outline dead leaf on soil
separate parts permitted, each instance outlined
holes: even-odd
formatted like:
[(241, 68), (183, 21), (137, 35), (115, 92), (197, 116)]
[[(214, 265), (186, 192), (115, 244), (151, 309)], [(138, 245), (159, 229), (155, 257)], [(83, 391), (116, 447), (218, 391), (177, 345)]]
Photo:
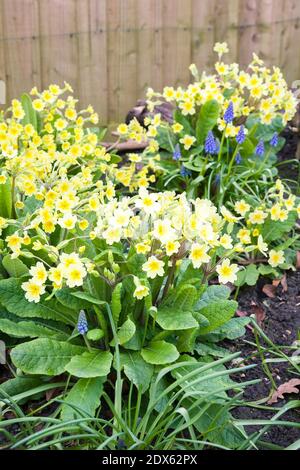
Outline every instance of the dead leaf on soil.
[(264, 320), (266, 316), (263, 307), (262, 307), (258, 305), (254, 302), (252, 300), (251, 305), (251, 306), (253, 313), (254, 313), (257, 324), (261, 327)]
[(268, 400), (267, 404), (272, 404), (277, 402), (279, 398), (284, 400), (284, 398), (283, 394), (290, 393), (299, 393), (297, 386), (300, 386), (300, 379), (292, 379), (287, 382), (283, 384), (280, 385), (277, 389), (272, 395), (270, 399)]
[(262, 290), (266, 296), (267, 295), (270, 298), (275, 298), (276, 296), (276, 294), (277, 286), (273, 284), (265, 284), (262, 289)]

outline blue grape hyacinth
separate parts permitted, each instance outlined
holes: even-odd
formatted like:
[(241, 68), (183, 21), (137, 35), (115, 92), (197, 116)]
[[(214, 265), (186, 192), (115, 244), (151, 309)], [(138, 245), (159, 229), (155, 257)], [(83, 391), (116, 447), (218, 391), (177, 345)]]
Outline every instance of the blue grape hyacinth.
[(175, 146), (173, 153), (173, 160), (177, 161), (180, 160), (181, 156), (181, 153), (179, 144), (177, 143)]
[(212, 132), (213, 131), (209, 131), (206, 138), (205, 143), (205, 152), (209, 154), (215, 154), (217, 150), (217, 146), (216, 141)]
[(275, 132), (272, 137), (270, 141), (270, 145), (273, 147), (276, 147), (278, 144), (278, 134), (279, 133)]
[(257, 156), (261, 157), (263, 156), (265, 152), (264, 143), (262, 140), (260, 140), (256, 148), (255, 153)]
[(236, 154), (235, 161), (237, 165), (238, 163), (238, 165), (242, 162), (242, 158), (240, 153), (239, 152)]
[(83, 335), (87, 333), (88, 331), (88, 325), (86, 315), (84, 311), (85, 310), (81, 310), (78, 317), (77, 329), (80, 334)]
[(191, 171), (188, 169), (183, 165), (182, 164), (180, 171), (181, 176), (186, 177), (191, 175)]
[(232, 122), (234, 118), (234, 110), (232, 101), (230, 101), (228, 106), (224, 114), (224, 120), (226, 124), (228, 124)]
[(238, 144), (242, 144), (245, 140), (246, 136), (245, 135), (244, 127), (245, 126), (241, 125), (237, 135), (236, 138), (236, 140)]

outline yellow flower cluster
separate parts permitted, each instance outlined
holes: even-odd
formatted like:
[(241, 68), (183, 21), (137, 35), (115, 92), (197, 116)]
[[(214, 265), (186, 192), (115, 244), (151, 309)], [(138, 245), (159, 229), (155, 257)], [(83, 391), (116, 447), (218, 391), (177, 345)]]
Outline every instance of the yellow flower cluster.
[[(204, 72), (200, 78), (195, 65), (193, 63), (190, 69), (195, 78), (195, 82), (189, 85), (186, 89), (182, 88), (165, 87), (162, 94), (154, 93), (152, 89), (148, 94), (150, 109), (162, 99), (173, 103), (178, 106), (184, 116), (196, 114), (197, 107), (213, 99), (217, 101), (221, 108), (222, 116), (228, 107), (229, 102), (233, 103), (234, 114), (235, 118), (245, 118), (251, 113), (257, 114), (263, 124), (270, 124), (277, 115), (281, 116), (285, 125), (294, 115), (296, 110), (297, 100), (288, 87), (279, 68), (274, 66), (271, 70), (265, 66), (263, 61), (253, 54), (253, 59), (246, 71), (240, 70), (238, 63), (226, 64), (220, 61), (222, 54), (228, 52), (226, 43), (220, 44), (216, 43), (215, 49), (219, 55), (219, 61), (215, 63), (216, 74), (208, 75)], [(231, 124), (226, 128), (227, 136), (234, 137), (240, 128)], [(218, 122), (218, 127), (221, 132), (227, 125), (221, 117)]]
[(30, 93), (36, 98), (32, 101), (33, 112), (37, 111), (35, 124), (24, 121), (25, 113), (22, 102), (17, 100), (13, 100), (12, 107), (7, 110), (8, 115), (0, 124), (0, 155), (3, 159), (0, 177), (0, 184), (5, 184), (8, 176), (12, 177), (13, 185), (18, 189), (21, 196), (17, 202), (17, 209), (23, 209), (23, 201), (22, 196), (33, 196), (39, 200), (44, 200), (48, 203), (60, 195), (65, 199), (73, 199), (74, 194), (69, 194), (66, 181), (69, 173), (73, 175), (71, 185), (73, 191), (87, 187), (91, 184), (91, 173), (96, 170), (109, 174), (112, 170), (108, 164), (110, 160), (110, 156), (100, 144), (96, 133), (91, 131), (87, 126), (98, 124), (98, 116), (90, 105), (86, 110), (76, 111), (77, 100), (70, 95), (65, 99), (61, 96), (67, 92), (72, 92), (71, 87), (66, 83), (64, 88), (51, 84), (49, 88), (40, 94), (35, 87)]

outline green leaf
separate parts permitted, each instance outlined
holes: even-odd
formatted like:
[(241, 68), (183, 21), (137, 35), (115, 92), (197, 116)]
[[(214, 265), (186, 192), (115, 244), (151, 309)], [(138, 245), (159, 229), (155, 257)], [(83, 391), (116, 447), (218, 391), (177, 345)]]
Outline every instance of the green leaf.
[[(98, 377), (96, 378), (80, 379), (72, 388), (67, 395), (62, 406), (60, 418), (64, 421), (69, 421), (83, 416), (94, 417), (96, 410), (100, 404), (100, 400), (103, 390), (104, 379)], [(73, 404), (76, 408), (71, 407)]]
[(68, 324), (71, 324), (77, 321), (77, 315), (73, 311), (63, 308), (56, 300), (52, 299), (48, 301), (40, 301), (39, 303), (29, 302), (25, 299), (25, 293), (21, 287), (22, 279), (9, 278), (11, 279), (5, 279), (0, 281), (0, 302), (8, 311), (20, 317), (38, 317), (46, 319), (51, 319), (61, 321)]
[(250, 321), (250, 317), (241, 317), (239, 318), (233, 318), (212, 332), (205, 336), (205, 339), (209, 341), (216, 342), (220, 341), (226, 338), (232, 340), (244, 336), (245, 332), (245, 327)]
[(166, 299), (162, 304), (163, 307), (167, 306), (169, 307), (174, 306), (176, 310), (192, 310), (196, 300), (197, 296), (197, 289), (192, 285), (186, 284), (172, 290)]
[(76, 298), (84, 300), (90, 303), (98, 305), (102, 305), (106, 303), (106, 302), (99, 299), (85, 292), (77, 291), (79, 292), (72, 292), (72, 296), (76, 297)]
[(202, 356), (206, 356), (208, 355), (222, 358), (228, 356), (229, 352), (227, 349), (212, 344), (202, 343), (203, 342), (196, 344), (195, 349), (198, 354)]
[[(221, 445), (233, 449), (238, 448), (245, 440), (245, 435), (241, 426), (234, 423), (234, 419), (226, 407), (218, 403), (214, 403), (205, 411), (194, 424), (195, 428), (203, 435), (205, 435), (206, 439), (212, 443)], [(194, 409), (191, 413), (192, 418), (198, 411)]]
[(220, 109), (217, 100), (210, 100), (205, 103), (201, 108), (197, 121), (196, 128), (196, 134), (197, 140), (199, 144), (203, 144), (207, 136), (208, 132), (214, 128), (217, 123), (218, 118)]
[(28, 268), (21, 260), (17, 258), (12, 258), (9, 254), (5, 256), (4, 257), (2, 261), (3, 266), (7, 272), (10, 276), (11, 277), (18, 278), (23, 276), (24, 275), (28, 274)]
[(0, 385), (0, 399), (2, 398), (1, 394), (1, 390), (2, 390), (6, 393), (12, 397), (19, 394), (36, 387), (40, 385), (41, 383), (41, 379), (39, 378), (21, 377), (16, 377), (14, 378), (6, 381)]
[(90, 307), (90, 302), (81, 298), (76, 297), (72, 294), (74, 294), (71, 289), (66, 287), (58, 290), (55, 292), (55, 296), (63, 306), (70, 308), (77, 311)]
[(240, 269), (237, 274), (237, 279), (235, 283), (236, 286), (241, 286), (246, 284), (250, 286), (254, 286), (256, 283), (259, 277), (259, 272), (257, 268), (254, 264), (251, 264), (244, 269)]
[[(211, 400), (215, 397), (219, 397), (226, 398), (227, 396), (226, 392), (221, 388), (225, 388), (229, 385), (234, 385), (235, 383), (230, 379), (229, 375), (222, 375), (212, 378), (208, 376), (216, 372), (221, 372), (226, 371), (225, 365), (219, 364), (204, 371), (200, 371), (192, 380), (186, 379), (180, 383), (180, 387), (183, 388), (186, 393), (197, 392), (203, 394), (212, 394), (207, 398)], [(171, 374), (176, 379), (180, 379), (188, 375), (191, 371), (195, 370), (195, 366), (186, 365), (172, 371)], [(197, 360), (187, 355), (183, 355), (180, 360), (184, 361), (188, 361), (199, 364), (199, 369), (208, 363)], [(195, 378), (203, 380), (195, 383)]]
[(85, 351), (85, 348), (73, 345), (66, 342), (61, 342), (52, 339), (40, 338), (29, 342), (23, 343), (15, 347), (11, 352), (11, 357), (13, 364), (24, 372), (30, 374), (40, 374), (53, 376), (58, 375), (64, 372), (66, 366), (70, 361), (72, 357)]
[(296, 212), (290, 212), (287, 219), (284, 221), (272, 221), (269, 217), (261, 227), (261, 234), (265, 242), (269, 242), (282, 239), (282, 237), (285, 233), (289, 233), (294, 227), (297, 219), (297, 215)]
[(59, 340), (66, 340), (68, 337), (68, 335), (62, 332), (58, 332), (48, 328), (45, 326), (37, 324), (33, 321), (24, 321), (14, 322), (9, 319), (0, 318), (0, 330), (4, 333), (13, 337), (22, 338), (28, 337), (33, 338), (39, 337), (44, 338), (53, 338)]
[(23, 126), (24, 125), (28, 124), (32, 124), (32, 125), (36, 131), (38, 127), (37, 114), (32, 105), (31, 97), (27, 94), (23, 94), (21, 97), (21, 101), (23, 109), (24, 109), (25, 115), (22, 121)]
[(202, 296), (195, 306), (195, 310), (199, 310), (204, 307), (210, 304), (219, 300), (223, 300), (228, 299), (228, 298), (230, 294), (230, 290), (227, 286), (221, 285), (210, 285), (203, 294)]
[(164, 307), (158, 310), (156, 317), (156, 322), (165, 330), (185, 330), (191, 328), (198, 327), (198, 323), (193, 316), (193, 312), (179, 309), (175, 306), (173, 307)]
[[(128, 318), (120, 327), (117, 332), (117, 334), (118, 344), (122, 345), (128, 342), (134, 335), (136, 331), (136, 327), (134, 323), (131, 319)], [(115, 340), (113, 339), (110, 344), (115, 347)]]
[(112, 359), (112, 355), (109, 351), (104, 351), (94, 350), (96, 351), (89, 352), (87, 351), (80, 355), (74, 355), (69, 362), (65, 365), (65, 370), (71, 374), (77, 377), (83, 378), (87, 378), (100, 377), (107, 376), (110, 371)]
[(154, 370), (153, 365), (147, 363), (141, 356), (139, 352), (121, 352), (120, 357), (121, 367), (124, 368), (124, 372), (128, 379), (139, 389), (144, 393), (148, 389), (150, 385)]
[(4, 184), (0, 184), (0, 216), (6, 218), (11, 218), (12, 212), (12, 194), (11, 183), (9, 178), (7, 178), (7, 180)]
[(188, 352), (192, 353), (194, 351), (195, 341), (199, 333), (199, 327), (195, 328), (191, 328), (187, 330), (183, 331), (178, 334), (178, 337), (176, 346), (179, 352)]
[(112, 314), (115, 325), (116, 327), (118, 324), (119, 316), (121, 312), (122, 306), (121, 301), (121, 297), (122, 285), (120, 282), (115, 288), (112, 294), (111, 307)]
[(151, 364), (158, 365), (169, 364), (177, 360), (179, 356), (179, 353), (174, 345), (165, 341), (153, 341), (148, 344), (148, 346), (142, 349), (141, 353), (142, 357), (146, 362)]
[(103, 338), (104, 337), (104, 333), (102, 329), (94, 328), (96, 329), (89, 330), (87, 333), (87, 339), (93, 341), (97, 341)]
[(202, 335), (210, 332), (214, 330), (225, 323), (232, 318), (238, 306), (237, 302), (232, 300), (219, 300), (221, 301), (214, 302), (201, 309), (201, 313), (208, 319), (209, 325), (205, 327), (200, 327), (200, 334)]

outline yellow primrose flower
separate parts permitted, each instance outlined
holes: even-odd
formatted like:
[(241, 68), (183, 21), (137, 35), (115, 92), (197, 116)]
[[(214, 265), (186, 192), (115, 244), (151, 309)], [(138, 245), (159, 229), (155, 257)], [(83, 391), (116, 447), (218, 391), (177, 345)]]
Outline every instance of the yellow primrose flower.
[(25, 292), (25, 297), (29, 302), (33, 302), (38, 303), (40, 300), (40, 296), (45, 293), (45, 286), (42, 285), (35, 282), (37, 281), (34, 280), (29, 280), (31, 281), (23, 282), (21, 286), (22, 288)]
[(229, 51), (228, 44), (225, 42), (222, 43), (218, 42), (216, 43), (215, 44), (213, 50), (218, 53), (219, 57), (220, 58), (224, 53), (228, 53)]
[(185, 150), (189, 150), (192, 145), (193, 145), (196, 140), (196, 138), (192, 136), (188, 135), (185, 135), (184, 137), (179, 140), (179, 142), (183, 144)]
[(175, 134), (178, 133), (180, 133), (183, 129), (183, 125), (177, 122), (172, 125), (172, 129)]
[(261, 210), (258, 209), (253, 212), (249, 214), (249, 221), (253, 224), (263, 224), (265, 219), (266, 217), (267, 219), (267, 214)]
[(0, 184), (5, 184), (7, 180), (7, 177), (5, 175), (1, 174), (0, 177)]
[(269, 253), (269, 259), (268, 261), (271, 266), (275, 268), (276, 267), (284, 263), (285, 261), (284, 252), (281, 250), (275, 251), (277, 250), (271, 250)]
[(180, 243), (178, 241), (174, 241), (170, 240), (166, 242), (165, 247), (167, 256), (171, 256), (176, 253), (177, 253), (180, 247)]
[(190, 253), (189, 258), (192, 262), (194, 268), (199, 268), (201, 265), (209, 262), (211, 258), (210, 257), (207, 253), (209, 247), (205, 245), (197, 243), (193, 243), (195, 244), (192, 244)]
[(226, 249), (231, 249), (233, 248), (232, 241), (233, 241), (231, 236), (227, 234), (225, 234), (221, 236), (219, 242), (222, 247)]
[(146, 243), (138, 243), (136, 246), (136, 252), (139, 254), (144, 254), (148, 253), (151, 249), (150, 245), (149, 245)]
[(240, 229), (237, 234), (237, 236), (241, 242), (241, 243), (245, 244), (249, 244), (251, 243), (250, 230), (246, 229)]
[(85, 277), (87, 273), (87, 272), (84, 266), (80, 263), (70, 267), (64, 275), (65, 275), (66, 279), (66, 283), (68, 287), (72, 288), (77, 286), (81, 286)]
[(242, 216), (246, 216), (245, 215), (250, 209), (250, 205), (247, 203), (242, 199), (242, 200), (236, 202), (234, 208), (235, 206), (235, 211)]
[(221, 264), (216, 267), (216, 270), (218, 274), (218, 279), (221, 284), (232, 283), (236, 281), (237, 277), (236, 273), (238, 272), (239, 268), (237, 264), (230, 264), (230, 260), (226, 257), (222, 262)]
[(257, 243), (257, 247), (260, 252), (265, 255), (268, 250), (268, 246), (267, 243), (264, 242), (262, 235), (259, 235), (258, 238)]
[(146, 272), (147, 277), (153, 279), (157, 276), (164, 276), (164, 263), (160, 260), (158, 260), (155, 256), (151, 256), (143, 265), (142, 268), (144, 272)]
[(140, 284), (138, 285), (137, 285), (135, 290), (133, 294), (134, 298), (137, 298), (139, 301), (148, 295), (149, 295), (149, 289), (147, 286)]
[(32, 277), (32, 281), (40, 285), (44, 284), (47, 279), (47, 272), (43, 263), (41, 262), (39, 262), (29, 270), (29, 272)]
[(127, 135), (128, 131), (128, 126), (124, 123), (123, 123), (118, 126), (117, 131), (119, 135)]

